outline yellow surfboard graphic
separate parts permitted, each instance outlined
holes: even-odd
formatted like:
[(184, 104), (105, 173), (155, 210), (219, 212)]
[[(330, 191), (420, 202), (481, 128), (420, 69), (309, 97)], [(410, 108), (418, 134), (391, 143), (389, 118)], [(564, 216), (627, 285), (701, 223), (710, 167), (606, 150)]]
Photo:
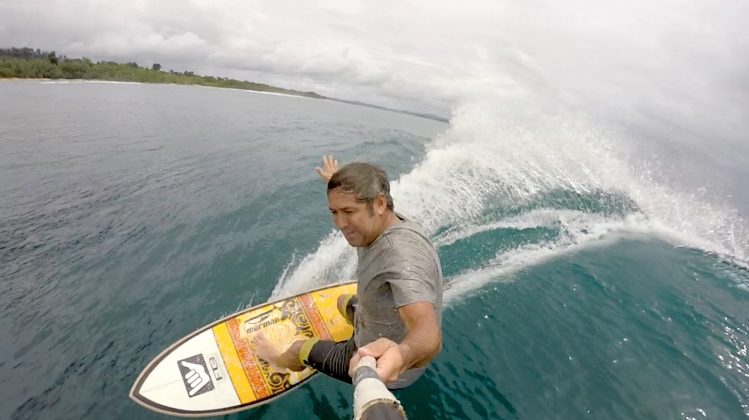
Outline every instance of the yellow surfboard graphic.
[(129, 397), (149, 409), (166, 414), (190, 417), (227, 414), (243, 410), (269, 402), (310, 379), (316, 372), (312, 367), (299, 372), (278, 370), (255, 355), (252, 343), (254, 336), (261, 331), (280, 346), (287, 346), (297, 340), (316, 337), (327, 340), (342, 341), (351, 337), (353, 329), (338, 312), (336, 305), (339, 295), (356, 293), (356, 282), (330, 286), (278, 301), (262, 304), (227, 317), (197, 330), (166, 349), (147, 365), (132, 387)]

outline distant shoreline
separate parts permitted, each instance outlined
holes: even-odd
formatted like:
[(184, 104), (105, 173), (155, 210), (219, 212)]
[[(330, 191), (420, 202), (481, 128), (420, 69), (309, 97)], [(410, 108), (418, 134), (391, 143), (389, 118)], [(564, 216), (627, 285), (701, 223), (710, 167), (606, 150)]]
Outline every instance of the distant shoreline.
[(150, 67), (142, 67), (133, 62), (123, 63), (108, 61), (95, 62), (87, 58), (71, 59), (63, 55), (57, 56), (54, 51), (50, 52), (28, 48), (0, 49), (0, 82), (28, 80), (63, 83), (67, 81), (89, 83), (130, 83), (187, 85), (242, 90), (267, 94), (321, 99), (405, 114), (447, 123), (449, 120), (441, 116), (379, 106), (357, 101), (339, 99), (323, 96), (313, 92), (298, 91), (245, 80), (243, 81), (222, 77), (202, 76), (190, 71), (179, 72), (161, 70), (162, 66), (156, 62)]
[(44, 78), (30, 78), (10, 77), (0, 77), (0, 82), (13, 81), (33, 80), (38, 81), (45, 81), (52, 80), (54, 79)]
[(21, 78), (16, 77), (12, 78), (0, 78), (0, 83), (5, 82), (32, 81), (54, 84), (81, 83), (100, 84), (130, 84), (153, 85), (189, 86), (199, 87), (231, 90), (248, 92), (271, 95), (311, 99), (335, 99), (324, 97), (318, 98), (302, 95), (265, 91), (257, 90), (226, 87), (220, 87), (205, 85), (191, 85), (175, 83), (145, 82), (112, 80), (92, 79), (62, 79), (40, 78)]
[(0, 79), (35, 79), (100, 81), (197, 85), (275, 93), (324, 99), (325, 97), (316, 93), (293, 90), (245, 80), (237, 80), (225, 77), (203, 76), (190, 71), (177, 72), (173, 70), (162, 70), (161, 64), (155, 63), (148, 67), (141, 66), (134, 62), (122, 63), (111, 61), (96, 61), (86, 58), (69, 58), (63, 55), (58, 56), (54, 51), (49, 52), (26, 47), (22, 48), (0, 48)]
[(104, 84), (108, 83), (117, 84), (152, 84), (182, 86), (192, 86), (209, 88), (226, 89), (271, 95), (290, 97), (313, 99), (320, 99), (357, 106), (361, 106), (410, 115), (416, 117), (433, 120), (445, 123), (449, 123), (449, 119), (440, 116), (429, 114), (423, 114), (405, 110), (394, 109), (360, 102), (320, 96), (321, 97), (314, 97), (303, 95), (239, 88), (211, 86), (197, 84), (191, 85), (175, 83), (145, 82), (112, 80), (92, 79), (62, 79), (40, 78), (20, 78), (16, 77), (10, 78), (4, 78), (0, 77), (0, 83), (5, 82), (24, 81), (28, 80), (33, 81), (59, 83), (61, 84), (73, 82), (88, 83), (99, 83)]

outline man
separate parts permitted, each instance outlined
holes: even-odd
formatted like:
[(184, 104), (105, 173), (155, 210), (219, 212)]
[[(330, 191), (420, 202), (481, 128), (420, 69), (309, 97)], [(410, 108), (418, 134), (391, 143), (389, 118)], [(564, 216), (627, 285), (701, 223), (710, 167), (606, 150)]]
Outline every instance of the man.
[(335, 225), (340, 229), (348, 243), (357, 248), (357, 296), (339, 299), (339, 309), (355, 327), (353, 337), (347, 341), (336, 342), (313, 339), (296, 341), (283, 352), (260, 332), (254, 340), (256, 350), (262, 358), (279, 367), (298, 371), (310, 366), (330, 376), (350, 383), (353, 369), (363, 356), (373, 356), (376, 360), (376, 370), (382, 381), (392, 390), (410, 385), (425, 371), (427, 365), (440, 351), (442, 342), (441, 325), (443, 280), (438, 256), (432, 244), (419, 226), (394, 211), (387, 175), (380, 169), (367, 163), (353, 163), (338, 169), (337, 161), (329, 156), (324, 158), (323, 168), (315, 169), (326, 183), (329, 206)]

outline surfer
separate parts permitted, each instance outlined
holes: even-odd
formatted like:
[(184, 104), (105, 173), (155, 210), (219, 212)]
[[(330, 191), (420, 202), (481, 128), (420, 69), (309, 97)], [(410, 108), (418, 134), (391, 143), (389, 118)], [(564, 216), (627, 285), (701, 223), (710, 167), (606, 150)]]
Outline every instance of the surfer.
[(434, 247), (423, 229), (414, 222), (395, 212), (387, 174), (375, 166), (365, 163), (352, 163), (339, 169), (337, 161), (330, 155), (323, 159), (323, 167), (315, 170), (327, 184), (327, 196), (333, 221), (343, 234), (348, 243), (357, 249), (357, 296), (341, 296), (338, 302), (339, 310), (354, 327), (354, 334), (349, 340), (338, 342), (317, 339), (297, 340), (286, 349), (281, 349), (261, 332), (256, 335), (254, 342), (257, 353), (268, 362), (279, 367), (299, 371), (308, 366), (337, 379), (350, 383), (354, 368), (364, 355), (376, 358), (376, 371), (382, 381), (391, 389), (407, 387), (421, 376), (430, 362), (440, 351), (442, 343), (441, 325), (443, 280), (439, 259)]

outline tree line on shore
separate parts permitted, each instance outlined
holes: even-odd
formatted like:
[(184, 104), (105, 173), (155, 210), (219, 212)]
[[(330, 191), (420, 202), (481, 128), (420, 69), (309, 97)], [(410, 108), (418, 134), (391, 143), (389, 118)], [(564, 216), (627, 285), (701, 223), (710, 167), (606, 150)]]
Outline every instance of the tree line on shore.
[(264, 84), (219, 77), (197, 75), (190, 71), (178, 72), (172, 71), (162, 71), (160, 63), (155, 63), (150, 67), (140, 67), (136, 62), (120, 63), (109, 61), (100, 61), (94, 62), (86, 57), (71, 59), (63, 55), (57, 55), (55, 51), (46, 51), (25, 47), (0, 49), (0, 78), (35, 78), (58, 79), (75, 79), (121, 81), (148, 83), (168, 83), (188, 85), (196, 85), (259, 91), (297, 95), (318, 98), (325, 98), (313, 92), (304, 92), (280, 88)]

